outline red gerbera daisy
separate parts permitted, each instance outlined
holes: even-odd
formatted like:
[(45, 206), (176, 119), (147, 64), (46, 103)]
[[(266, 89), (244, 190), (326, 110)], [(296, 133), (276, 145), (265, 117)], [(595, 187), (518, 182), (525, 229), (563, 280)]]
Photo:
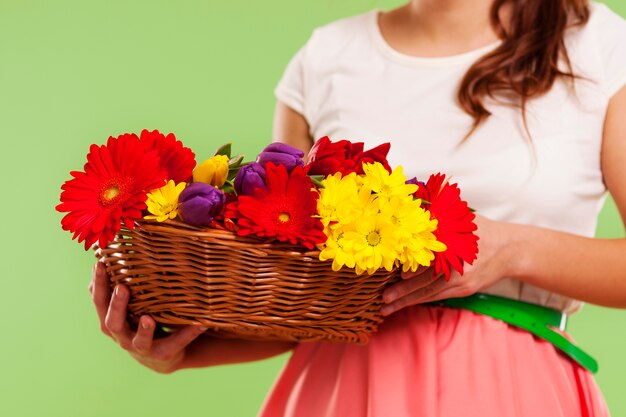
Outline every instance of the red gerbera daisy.
[(325, 242), (327, 238), (323, 231), (323, 226), (320, 220), (314, 217), (317, 213), (317, 192), (312, 190), (312, 183), (302, 167), (298, 166), (288, 173), (284, 165), (278, 165), (268, 162), (265, 167), (267, 188), (257, 188), (252, 195), (239, 196), (238, 201), (229, 205), (226, 217), (237, 218), (238, 234), (242, 236), (251, 235), (275, 238), (280, 241), (299, 244), (312, 250), (316, 244)]
[(67, 212), (62, 221), (62, 228), (75, 234), (72, 238), (84, 243), (86, 250), (97, 241), (103, 247), (113, 240), (116, 232), (120, 229), (122, 221), (131, 230), (134, 225), (134, 220), (142, 218), (142, 210), (146, 208), (146, 192), (164, 185), (166, 173), (159, 167), (159, 159), (156, 151), (148, 152), (135, 134), (125, 134), (116, 138), (110, 137), (106, 146), (91, 145), (83, 171), (74, 171), (70, 173), (74, 178), (65, 182), (62, 187), (61, 202), (56, 208), (59, 212)]
[(182, 142), (176, 139), (175, 135), (172, 133), (165, 135), (157, 130), (151, 132), (147, 130), (143, 130), (140, 135), (140, 139), (147, 151), (157, 150), (160, 161), (160, 167), (167, 172), (167, 180), (173, 180), (177, 183), (182, 182), (187, 182), (192, 175), (192, 172), (196, 164), (195, 155), (191, 149), (183, 146)]
[(425, 200), (431, 204), (424, 204), (423, 208), (430, 211), (431, 217), (438, 220), (438, 226), (434, 233), (438, 240), (444, 243), (447, 248), (443, 253), (435, 252), (435, 274), (443, 273), (448, 280), (451, 273), (450, 266), (463, 275), (463, 263), (467, 262), (471, 265), (476, 258), (478, 251), (478, 237), (473, 232), (478, 228), (473, 222), (475, 216), (471, 211), (466, 202), (461, 199), (458, 184), (450, 184), (445, 180), (445, 176), (441, 174), (431, 175), (426, 184), (420, 182), (415, 197)]

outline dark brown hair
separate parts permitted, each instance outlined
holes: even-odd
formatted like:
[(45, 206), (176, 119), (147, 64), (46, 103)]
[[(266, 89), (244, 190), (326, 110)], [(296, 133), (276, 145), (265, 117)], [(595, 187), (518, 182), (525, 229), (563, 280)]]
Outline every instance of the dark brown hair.
[[(474, 63), (462, 80), (458, 94), (458, 99), (463, 110), (473, 117), (474, 123), (468, 137), (472, 134), (481, 123), (491, 114), (485, 106), (485, 98), (501, 95), (513, 96), (521, 109), (523, 120), (526, 126), (526, 104), (529, 99), (539, 96), (549, 91), (558, 77), (562, 77), (572, 80), (576, 79), (565, 47), (564, 36), (568, 27), (584, 25), (588, 21), (590, 13), (588, 0), (494, 0), (490, 16), (491, 23), (502, 42), (497, 48)], [(505, 23), (501, 19), (501, 9), (508, 4), (511, 20)], [(560, 59), (565, 65), (564, 69), (559, 68)]]

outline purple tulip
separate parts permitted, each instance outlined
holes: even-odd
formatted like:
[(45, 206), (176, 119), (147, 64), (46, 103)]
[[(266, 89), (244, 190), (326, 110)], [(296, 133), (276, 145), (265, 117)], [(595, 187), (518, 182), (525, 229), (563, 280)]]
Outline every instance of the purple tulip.
[(265, 179), (265, 169), (258, 163), (252, 162), (241, 167), (236, 176), (233, 185), (238, 195), (252, 195), (254, 189), (259, 188), (266, 188)]
[(420, 181), (415, 177), (405, 181), (405, 184), (412, 184), (417, 185), (421, 188), (426, 187), (426, 183), (422, 181)]
[(181, 218), (187, 223), (196, 226), (208, 226), (213, 220), (218, 215), (223, 211), (226, 201), (226, 197), (222, 191), (206, 183), (198, 182), (194, 182), (187, 186), (181, 193), (179, 197)]
[(256, 161), (264, 167), (267, 162), (271, 162), (277, 165), (283, 164), (289, 172), (297, 166), (304, 166), (303, 158), (304, 154), (303, 152), (289, 145), (282, 143), (272, 143), (265, 148), (259, 155)]

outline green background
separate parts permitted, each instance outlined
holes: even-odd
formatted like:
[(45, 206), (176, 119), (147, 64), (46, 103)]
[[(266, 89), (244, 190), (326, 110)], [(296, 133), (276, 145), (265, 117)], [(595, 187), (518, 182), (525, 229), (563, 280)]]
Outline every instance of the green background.
[[(89, 143), (104, 143), (108, 136), (150, 127), (174, 133), (202, 159), (223, 142), (234, 141), (238, 150), (254, 156), (270, 138), (274, 103), (273, 88), (292, 54), (303, 44), (315, 26), (375, 7), (390, 8), (400, 1), (317, 0), (245, 2), (211, 1), (56, 1), (0, 0), (0, 127), (2, 146), (0, 152), (2, 257), (0, 372), (0, 415), (9, 417), (60, 416), (64, 417), (201, 415), (206, 416), (254, 416), (286, 356), (250, 364), (186, 371), (167, 376), (158, 375), (136, 364), (127, 354), (101, 334), (87, 289), (93, 257), (60, 230), (60, 215), (52, 209), (58, 201), (59, 188), (72, 169), (81, 169)], [(626, 351), (625, 312), (587, 306), (571, 320), (570, 330), (579, 343), (600, 359), (601, 369), (597, 379), (615, 416), (626, 415), (621, 379), (626, 369), (622, 355)], [(623, 228), (614, 207), (609, 202), (602, 214), (598, 234), (603, 237), (623, 237)], [(626, 15), (626, 4), (621, 0), (606, 1), (619, 13)]]

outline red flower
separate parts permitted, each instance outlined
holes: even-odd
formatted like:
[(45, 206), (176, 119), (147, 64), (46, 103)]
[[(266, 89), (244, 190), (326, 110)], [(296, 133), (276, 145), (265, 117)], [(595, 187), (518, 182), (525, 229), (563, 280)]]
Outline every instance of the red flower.
[(450, 184), (445, 181), (445, 176), (441, 174), (431, 175), (426, 184), (419, 182), (417, 191), (414, 196), (430, 203), (422, 204), (423, 208), (430, 211), (431, 217), (438, 220), (437, 229), (434, 233), (438, 240), (444, 243), (447, 247), (446, 251), (439, 253), (435, 253), (435, 274), (443, 273), (448, 280), (451, 273), (450, 266), (462, 275), (464, 261), (471, 265), (476, 258), (478, 251), (478, 237), (473, 232), (478, 228), (473, 222), (475, 216), (471, 211), (466, 202), (461, 199), (459, 189), (456, 184)]
[(362, 167), (363, 163), (367, 163), (380, 162), (391, 174), (391, 169), (386, 159), (390, 146), (389, 142), (382, 144), (370, 150), (363, 152), (364, 143), (360, 142), (353, 143), (346, 140), (342, 140), (337, 142), (331, 142), (328, 137), (323, 137), (316, 142), (309, 154), (309, 161), (307, 165), (307, 172), (311, 175), (330, 175), (340, 171), (344, 176), (355, 171), (358, 174), (363, 174)]
[(302, 167), (296, 166), (289, 174), (284, 165), (278, 165), (268, 162), (265, 167), (267, 189), (261, 188), (256, 188), (252, 195), (246, 195), (240, 196), (237, 202), (229, 204), (225, 217), (238, 220), (237, 224), (239, 236), (252, 235), (275, 238), (280, 241), (298, 244), (312, 250), (316, 244), (325, 242), (327, 238), (323, 232), (323, 226), (320, 220), (314, 217), (317, 213), (317, 193), (312, 190), (312, 183)]
[(175, 183), (186, 182), (191, 178), (193, 170), (196, 164), (195, 155), (190, 148), (184, 147), (181, 141), (177, 140), (174, 134), (170, 133), (166, 136), (157, 130), (151, 132), (145, 129), (141, 132), (140, 139), (147, 151), (157, 150), (160, 161), (160, 167), (167, 172), (167, 180), (173, 179)]
[(382, 164), (390, 174), (392, 170), (388, 163), (386, 158), (388, 153), (390, 149), (390, 143), (384, 143), (376, 147), (362, 153), (359, 161), (357, 167), (357, 174), (364, 174), (362, 167), (363, 163), (371, 163), (378, 162)]
[(61, 202), (56, 208), (59, 212), (67, 212), (62, 221), (62, 228), (74, 233), (73, 239), (83, 242), (86, 250), (97, 241), (102, 248), (114, 239), (115, 233), (121, 228), (121, 222), (131, 230), (134, 225), (134, 220), (142, 218), (142, 210), (146, 208), (146, 193), (165, 184), (166, 173), (159, 168), (159, 159), (156, 151), (148, 152), (135, 134), (125, 134), (116, 138), (110, 137), (106, 146), (91, 145), (83, 172), (75, 171), (70, 173), (74, 178), (65, 182), (62, 187)]

